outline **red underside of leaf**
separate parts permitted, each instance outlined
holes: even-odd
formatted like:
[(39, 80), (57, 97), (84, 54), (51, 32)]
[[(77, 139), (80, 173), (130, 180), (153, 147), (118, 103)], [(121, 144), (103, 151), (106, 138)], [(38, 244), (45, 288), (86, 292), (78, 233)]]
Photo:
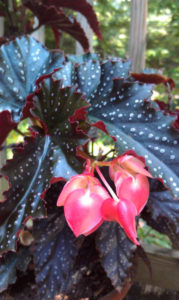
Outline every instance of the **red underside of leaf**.
[[(67, 32), (69, 34), (74, 38), (81, 44), (85, 51), (88, 51), (89, 47), (88, 39), (87, 38), (84, 31), (81, 27), (81, 26), (74, 17), (72, 20), (66, 16), (64, 12), (58, 7), (34, 3), (33, 4), (30, 0), (26, 5), (38, 18), (41, 25), (44, 24), (51, 26), (55, 34), (56, 39), (56, 43), (58, 43), (59, 37), (61, 31)], [(43, 10), (43, 15), (42, 13)], [(58, 33), (59, 30), (59, 35)]]
[(143, 73), (139, 74), (135, 73), (131, 73), (131, 74), (134, 79), (143, 83), (156, 84), (160, 84), (162, 83), (167, 84), (167, 83), (169, 84), (171, 89), (173, 89), (175, 87), (175, 83), (171, 78), (167, 78), (161, 75), (155, 74), (147, 74)]
[(175, 130), (179, 131), (179, 109), (177, 109), (174, 111), (170, 111), (168, 107), (168, 104), (162, 101), (156, 100), (155, 101), (159, 106), (162, 111), (164, 111), (173, 116), (176, 116), (176, 118), (172, 125), (172, 126)]
[(54, 33), (55, 41), (55, 45), (57, 49), (59, 46), (59, 44), (61, 36), (61, 32), (59, 31), (54, 27), (52, 27), (53, 33)]
[(178, 118), (174, 121), (173, 125), (173, 128), (179, 131), (179, 111), (177, 117)]
[(47, 0), (46, 3), (46, 5), (54, 5), (57, 7), (62, 7), (71, 9), (79, 12), (85, 16), (87, 18), (88, 22), (95, 33), (98, 37), (100, 40), (102, 37), (100, 30), (98, 21), (95, 13), (92, 6), (85, 0), (80, 0), (76, 1), (72, 0)]
[(0, 113), (0, 145), (2, 145), (2, 144), (5, 140), (11, 130), (16, 128), (17, 127), (17, 123), (12, 120), (12, 117), (10, 112), (8, 111), (4, 111)]
[(115, 137), (110, 135), (106, 128), (106, 126), (103, 121), (99, 121), (90, 125), (94, 127), (95, 127), (103, 131), (104, 132), (114, 140), (112, 141), (116, 141), (116, 138)]
[(78, 121), (81, 120), (85, 121), (87, 119), (86, 117), (87, 113), (86, 108), (88, 107), (83, 107), (81, 108), (76, 110), (74, 114), (69, 118), (70, 123), (73, 124)]

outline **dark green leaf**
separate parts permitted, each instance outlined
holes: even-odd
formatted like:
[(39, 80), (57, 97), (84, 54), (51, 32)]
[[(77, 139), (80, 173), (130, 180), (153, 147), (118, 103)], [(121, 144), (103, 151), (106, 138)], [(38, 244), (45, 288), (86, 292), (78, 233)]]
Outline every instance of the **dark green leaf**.
[(14, 121), (19, 121), (22, 116), (22, 109), (25, 104), (25, 98), (32, 92), (35, 85), (35, 81), (42, 75), (54, 71), (52, 70), (61, 66), (64, 60), (64, 55), (59, 51), (54, 52), (50, 52), (45, 48), (38, 42), (31, 37), (21, 37), (10, 43), (3, 45), (0, 49), (0, 111), (7, 110), (12, 111), (12, 116)]
[(62, 290), (66, 283), (70, 271), (73, 267), (77, 253), (77, 250), (74, 243), (75, 237), (69, 228), (65, 221), (63, 214), (59, 214), (59, 216), (55, 215), (51, 215), (49, 218), (35, 222), (34, 227), (34, 236), (36, 237), (37, 241), (34, 247), (34, 260), (36, 272), (36, 281), (39, 287), (40, 295), (44, 300), (48, 299), (52, 299)]
[(44, 196), (43, 192), (48, 188), (52, 177), (62, 177), (68, 179), (77, 172), (82, 171), (82, 165), (76, 157), (76, 147), (80, 142), (81, 135), (78, 135), (72, 127), (68, 119), (76, 110), (87, 105), (87, 103), (80, 93), (76, 93), (73, 88), (68, 88), (60, 89), (60, 82), (54, 82), (50, 77), (44, 79), (40, 82), (32, 100), (33, 106), (31, 113), (45, 123), (46, 135), (37, 134), (36, 138), (27, 139), (25, 145), (24, 149), (20, 148), (15, 151), (13, 160), (8, 161), (7, 165), (3, 167), (2, 174), (8, 177), (11, 185), (10, 189), (5, 194), (7, 200), (0, 204), (0, 248), (1, 252), (9, 250), (15, 250), (16, 236), (17, 232), (23, 227), (23, 223), (28, 216), (32, 216), (33, 218), (46, 216), (42, 199)]
[(111, 222), (105, 222), (98, 230), (97, 234), (96, 243), (97, 247), (100, 252), (101, 260), (103, 266), (114, 287), (119, 290), (121, 290), (127, 277), (130, 276), (132, 261), (133, 263), (133, 256), (136, 249), (136, 245), (135, 245), (129, 240), (121, 227), (117, 223)]
[[(179, 159), (178, 155), (179, 149), (179, 133), (171, 127), (174, 117), (168, 115), (164, 115), (159, 109), (156, 103), (153, 103), (150, 99), (152, 92), (152, 85), (148, 84), (141, 84), (136, 82), (132, 79), (128, 78), (129, 66), (128, 62), (124, 62), (120, 61), (108, 61), (104, 63), (90, 61), (75, 67), (69, 63), (65, 65), (63, 69), (56, 72), (55, 77), (63, 79), (64, 86), (71, 84), (77, 84), (79, 91), (84, 92), (91, 105), (89, 109), (90, 117), (92, 121), (103, 120), (107, 126), (109, 133), (117, 138), (117, 151), (122, 154), (126, 150), (132, 149), (139, 155), (144, 156), (146, 160), (146, 165), (148, 165), (153, 176), (162, 178), (164, 182), (170, 189), (175, 198), (179, 197)], [(114, 80), (115, 77), (125, 77), (119, 78)]]
[(15, 283), (17, 278), (16, 274), (16, 270), (21, 270), (19, 271), (25, 272), (31, 259), (29, 249), (24, 247), (19, 249), (18, 253), (9, 252), (3, 255), (3, 256), (0, 260), (0, 279), (1, 277), (0, 284), (0, 292), (1, 292), (8, 288), (9, 285)]
[(101, 64), (98, 60), (94, 61), (90, 60), (85, 63), (76, 65), (70, 62), (64, 65), (62, 69), (58, 71), (54, 74), (54, 78), (59, 79), (63, 79), (64, 85), (65, 86), (77, 84), (79, 90), (85, 94), (90, 100), (91, 97), (91, 104), (95, 105), (100, 108), (100, 103), (107, 94), (110, 93), (113, 86), (113, 82), (112, 79), (116, 77), (122, 77), (127, 78), (129, 75), (129, 69), (130, 65), (129, 61), (124, 61), (121, 59), (115, 59), (113, 60), (108, 60)]
[(148, 224), (160, 232), (169, 236), (174, 246), (179, 249), (179, 201), (177, 200), (173, 200), (169, 191), (165, 189), (163, 185), (158, 181), (156, 180), (152, 180), (151, 185), (151, 191), (148, 203), (143, 213), (142, 212), (142, 217), (146, 220)]

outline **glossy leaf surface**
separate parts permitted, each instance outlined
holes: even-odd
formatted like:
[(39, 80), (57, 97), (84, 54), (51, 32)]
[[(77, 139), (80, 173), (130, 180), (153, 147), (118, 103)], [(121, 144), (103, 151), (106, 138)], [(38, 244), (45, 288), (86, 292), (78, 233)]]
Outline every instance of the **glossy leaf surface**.
[(95, 235), (90, 235), (83, 240), (79, 249), (78, 254), (75, 261), (75, 264), (68, 277), (62, 291), (63, 293), (68, 295), (72, 299), (91, 298), (97, 300), (103, 295), (103, 296), (113, 289), (110, 279), (108, 278), (100, 261), (99, 252), (96, 248), (95, 241)]
[(34, 250), (34, 260), (36, 272), (36, 281), (39, 287), (40, 296), (44, 299), (52, 299), (63, 289), (63, 285), (66, 285), (66, 280), (70, 271), (73, 266), (74, 261), (77, 254), (77, 250), (74, 243), (75, 238), (65, 221), (64, 216), (59, 214), (59, 216), (55, 215), (43, 220), (35, 222), (34, 231), (34, 235), (36, 236), (37, 240)]
[(81, 64), (89, 61), (90, 60), (95, 60), (93, 61), (99, 60), (99, 58), (97, 54), (93, 53), (85, 53), (87, 54), (79, 55), (72, 55), (74, 54), (67, 55), (67, 60), (68, 60), (74, 63), (75, 64), (79, 64), (77, 63)]
[(169, 236), (175, 248), (179, 249), (179, 201), (177, 200), (173, 200), (169, 191), (164, 188), (162, 184), (158, 181), (154, 180), (152, 180), (151, 185), (151, 191), (148, 203), (143, 213), (142, 212), (142, 216), (147, 222), (147, 223), (160, 232)]
[(104, 268), (114, 287), (119, 290), (122, 288), (126, 278), (129, 276), (130, 270), (132, 263), (133, 257), (136, 247), (126, 236), (122, 228), (117, 224), (113, 222), (105, 222), (99, 229), (97, 234), (96, 243), (97, 247), (100, 252), (101, 261)]
[(29, 249), (27, 248), (20, 248), (18, 252), (18, 253), (9, 252), (9, 253), (4, 254), (2, 258), (0, 260), (0, 279), (1, 277), (0, 284), (0, 292), (1, 292), (7, 289), (8, 286), (15, 283), (17, 278), (16, 271), (19, 270), (23, 272), (25, 272), (31, 259)]
[(45, 130), (47, 134), (37, 134), (34, 138), (26, 140), (24, 149), (20, 148), (15, 152), (13, 160), (8, 161), (7, 165), (3, 167), (2, 174), (8, 177), (11, 185), (10, 189), (5, 194), (6, 200), (0, 204), (0, 248), (1, 252), (9, 250), (15, 250), (16, 233), (23, 227), (24, 220), (29, 216), (36, 217), (43, 217), (45, 213), (43, 202), (41, 199), (45, 195), (43, 193), (49, 185), (52, 177), (63, 177), (67, 180), (73, 175), (82, 170), (82, 166), (76, 157), (76, 146), (79, 145), (81, 136), (75, 133), (68, 119), (76, 110), (82, 106), (86, 106), (86, 102), (80, 93), (76, 93), (73, 88), (68, 88), (60, 89), (60, 82), (54, 82), (50, 77), (43, 80), (39, 83), (38, 88), (32, 97), (31, 102), (33, 106), (31, 112), (35, 117), (40, 119), (45, 122)]
[[(117, 151), (121, 154), (127, 150), (133, 149), (137, 154), (145, 157), (147, 166), (149, 166), (151, 174), (155, 177), (162, 178), (164, 182), (170, 189), (175, 198), (179, 198), (179, 161), (178, 157), (179, 147), (179, 132), (175, 130), (172, 126), (175, 118), (169, 115), (164, 115), (159, 109), (156, 103), (151, 102), (152, 85), (139, 83), (128, 77), (129, 67), (129, 63), (120, 61), (108, 61), (104, 63), (90, 61), (78, 66), (73, 66), (69, 63), (61, 70), (54, 75), (58, 78), (63, 78), (64, 86), (77, 83), (79, 91), (84, 92), (91, 105), (89, 109), (89, 113), (92, 121), (103, 120), (107, 126), (107, 128), (111, 135), (116, 137), (117, 141)], [(116, 77), (125, 77), (116, 79)]]
[(64, 61), (64, 57), (62, 52), (50, 52), (45, 48), (38, 42), (31, 37), (20, 37), (14, 41), (4, 45), (0, 49), (0, 111), (7, 110), (12, 113), (12, 117), (15, 122), (19, 121), (22, 116), (22, 109), (25, 104), (25, 99), (33, 90), (35, 86), (35, 82), (41, 75), (49, 73), (53, 71), (53, 69), (60, 67)]

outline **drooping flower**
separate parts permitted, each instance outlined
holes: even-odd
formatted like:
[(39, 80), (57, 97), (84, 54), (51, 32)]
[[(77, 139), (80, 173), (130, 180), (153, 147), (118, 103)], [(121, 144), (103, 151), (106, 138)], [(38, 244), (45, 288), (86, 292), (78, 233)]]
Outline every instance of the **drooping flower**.
[(129, 200), (131, 199), (125, 198), (119, 198), (114, 192), (108, 184), (105, 179), (103, 180), (102, 178), (103, 176), (101, 172), (97, 166), (96, 169), (100, 177), (108, 188), (112, 198), (109, 198), (103, 201), (101, 209), (102, 215), (104, 220), (109, 221), (115, 221), (119, 223), (131, 241), (133, 241), (136, 245), (140, 245), (137, 239), (136, 224), (135, 218), (138, 214), (136, 207), (132, 201)]
[(109, 173), (111, 178), (114, 182), (116, 189), (116, 193), (115, 193), (102, 174), (97, 164), (94, 166), (99, 176), (105, 187), (102, 186), (98, 179), (94, 177), (93, 173), (90, 169), (90, 162), (87, 160), (86, 171), (82, 174), (73, 176), (65, 185), (58, 199), (57, 204), (59, 206), (64, 206), (64, 211), (66, 219), (70, 227), (76, 236), (83, 234), (88, 235), (93, 232), (105, 221), (115, 221), (119, 223), (124, 230), (131, 241), (138, 245), (136, 226), (136, 218), (144, 207), (147, 201), (149, 194), (149, 183), (147, 177), (152, 177), (150, 173), (145, 169), (145, 163), (139, 158), (132, 155), (125, 154), (125, 155), (116, 158), (112, 161), (108, 163), (109, 167)]
[(70, 227), (76, 236), (83, 234), (88, 235), (93, 232), (101, 225), (104, 220), (102, 216), (101, 209), (102, 204), (105, 199), (111, 198), (106, 190), (94, 176), (90, 172), (89, 174), (83, 173), (85, 174), (76, 175), (71, 178), (65, 185), (59, 197), (57, 202), (57, 206), (64, 206), (64, 211), (65, 217)]
[(119, 199), (127, 199), (131, 201), (135, 205), (138, 215), (142, 211), (148, 199), (149, 195), (149, 183), (147, 177), (152, 177), (150, 173), (145, 169), (145, 165), (143, 161), (138, 158), (131, 155), (126, 154), (117, 158), (112, 161), (109, 169), (109, 173), (112, 180), (114, 180), (117, 195)]
[(119, 223), (123, 229), (130, 240), (137, 245), (141, 245), (140, 244), (137, 239), (136, 224), (135, 218), (137, 215), (137, 211), (135, 205), (130, 200), (126, 199), (118, 199), (118, 201), (113, 200), (115, 199), (110, 198), (105, 200), (102, 205), (102, 213), (104, 220), (109, 221), (115, 221)]

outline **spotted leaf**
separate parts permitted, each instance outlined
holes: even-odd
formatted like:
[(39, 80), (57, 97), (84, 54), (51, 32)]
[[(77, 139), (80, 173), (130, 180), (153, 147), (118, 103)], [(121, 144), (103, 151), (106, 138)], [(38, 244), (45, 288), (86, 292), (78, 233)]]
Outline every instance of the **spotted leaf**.
[(151, 191), (148, 203), (142, 215), (142, 216), (148, 223), (150, 225), (157, 230), (162, 233), (168, 235), (172, 242), (175, 248), (179, 249), (179, 201), (177, 200), (173, 200), (169, 191), (165, 189), (165, 188), (161, 183), (161, 182), (156, 180), (152, 180), (151, 185)]
[[(155, 177), (161, 178), (167, 187), (169, 187), (175, 199), (179, 197), (179, 160), (177, 154), (179, 150), (179, 133), (173, 128), (172, 123), (174, 122), (175, 118), (169, 115), (165, 115), (154, 106), (150, 99), (150, 86), (133, 82), (125, 82), (122, 80), (115, 80), (114, 86), (111, 99), (113, 99), (109, 109), (103, 109), (102, 118), (106, 123), (108, 131), (117, 138), (116, 147), (120, 154), (129, 149), (134, 150), (137, 154), (145, 157), (146, 163), (149, 167), (151, 174)], [(89, 114), (100, 117), (100, 113), (96, 109)], [(123, 99), (119, 99), (120, 93)], [(131, 111), (132, 108), (136, 109)]]
[(95, 60), (93, 61), (99, 60), (99, 58), (97, 54), (93, 53), (86, 53), (82, 55), (72, 55), (74, 54), (67, 55), (67, 60), (68, 60), (74, 63), (75, 64), (81, 64), (89, 61), (90, 60)]
[[(96, 105), (97, 109), (98, 107), (102, 107), (103, 102), (99, 104), (107, 94), (111, 92), (113, 85), (113, 78), (116, 77), (125, 77), (125, 78), (129, 76), (129, 68), (130, 64), (128, 61), (124, 61), (119, 59), (110, 60), (105, 62), (101, 64), (99, 60), (88, 60), (85, 64), (85, 62), (81, 64), (78, 62), (77, 66), (75, 61), (73, 60), (75, 63), (71, 62), (66, 63), (63, 68), (53, 74), (55, 79), (63, 79), (63, 85), (66, 86), (73, 85), (77, 84), (79, 90), (85, 94), (87, 98), (92, 99), (91, 104)], [(103, 106), (107, 105), (106, 101)], [(89, 111), (93, 109), (92, 106)]]
[(96, 300), (100, 298), (100, 296), (106, 295), (110, 291), (113, 289), (110, 279), (108, 278), (100, 261), (99, 252), (96, 248), (95, 241), (95, 235), (90, 235), (84, 239), (81, 243), (81, 245), (76, 258), (74, 266), (69, 275), (63, 287), (62, 292), (67, 295), (71, 299), (76, 299), (87, 298)]
[[(73, 139), (74, 134), (72, 131), (69, 120), (77, 111), (84, 107), (90, 106), (83, 96), (81, 92), (77, 92), (74, 87), (69, 87), (61, 88), (61, 81), (53, 79), (52, 75), (46, 75), (46, 76), (39, 78), (37, 82), (37, 89), (34, 94), (31, 95), (31, 97), (28, 97), (27, 105), (30, 109), (32, 106), (31, 112), (32, 116), (36, 117), (42, 121), (48, 133), (53, 134), (55, 133), (56, 137), (61, 137), (69, 139), (69, 135), (71, 135), (71, 139)], [(68, 150), (68, 145), (64, 144)], [(29, 102), (32, 104), (30, 108)]]
[(118, 60), (108, 61), (102, 64), (98, 61), (89, 61), (74, 67), (71, 63), (67, 63), (62, 70), (58, 71), (53, 75), (64, 80), (64, 86), (72, 83), (78, 85), (78, 90), (84, 92), (91, 105), (89, 109), (89, 114), (92, 121), (103, 120), (107, 126), (107, 129), (111, 135), (116, 137), (117, 141), (116, 145), (117, 151), (121, 154), (127, 150), (133, 149), (137, 154), (146, 157), (146, 165), (148, 165), (153, 176), (161, 178), (172, 193), (175, 198), (179, 198), (179, 159), (178, 155), (179, 149), (179, 132), (172, 127), (175, 118), (169, 115), (165, 115), (159, 109), (156, 103), (150, 100), (153, 85), (149, 84), (135, 82), (129, 75), (129, 63)]
[(75, 111), (87, 104), (81, 94), (74, 91), (74, 89), (69, 87), (61, 89), (59, 82), (54, 82), (49, 76), (39, 82), (37, 90), (32, 96), (32, 103), (31, 114), (42, 122), (45, 127), (45, 133), (36, 135), (36, 137), (27, 139), (24, 148), (18, 148), (14, 153), (14, 158), (7, 163), (2, 169), (2, 175), (8, 177), (11, 186), (9, 190), (4, 194), (6, 199), (3, 203), (0, 203), (0, 248), (1, 252), (9, 250), (15, 250), (16, 233), (23, 227), (24, 221), (30, 216), (34, 218), (46, 216), (43, 203), (44, 191), (48, 188), (51, 177), (61, 177), (68, 179), (77, 172), (82, 172), (82, 165), (76, 157), (76, 147), (80, 142), (82, 134), (78, 135), (68, 119)]
[(136, 247), (127, 237), (123, 230), (117, 223), (111, 222), (106, 222), (98, 229), (96, 241), (97, 247), (100, 252), (101, 262), (105, 270), (113, 285), (117, 290), (121, 291), (125, 282), (126, 278), (130, 276), (131, 268), (133, 260)]
[(59, 213), (59, 216), (55, 215), (51, 215), (49, 218), (42, 220), (36, 221), (34, 225), (34, 235), (36, 238), (36, 242), (33, 253), (36, 272), (36, 281), (38, 285), (41, 298), (46, 299), (52, 299), (62, 290), (64, 285), (66, 284), (66, 280), (70, 271), (73, 266), (77, 252), (74, 242), (75, 238), (73, 234), (66, 223), (63, 215)]
[(0, 260), (0, 279), (1, 277), (0, 286), (0, 292), (1, 292), (7, 289), (10, 284), (14, 284), (16, 282), (17, 276), (16, 271), (18, 270), (22, 272), (25, 272), (31, 259), (30, 253), (29, 249), (24, 247), (19, 249), (18, 253), (9, 252), (3, 255), (3, 256)]
[(6, 110), (10, 111), (12, 114), (13, 121), (18, 122), (22, 116), (22, 111), (21, 111), (25, 104), (25, 100), (26, 96), (32, 92), (35, 85), (35, 81), (42, 75), (48, 73), (61, 66), (63, 61), (64, 61), (64, 57), (62, 53), (58, 51), (56, 52), (50, 52), (46, 49), (38, 42), (31, 37), (22, 37), (18, 38), (14, 41), (4, 45), (0, 49), (0, 111)]
[(76, 239), (68, 227), (65, 222), (62, 208), (56, 207), (57, 200), (60, 192), (65, 184), (63, 181), (59, 181), (51, 185), (45, 196), (48, 215), (48, 219), (35, 221), (34, 225), (33, 234), (36, 240), (35, 245), (33, 248), (34, 261), (36, 270), (36, 279), (40, 289), (41, 297), (49, 297), (50, 299), (59, 292), (70, 297), (75, 297), (79, 299), (83, 297), (91, 297), (95, 293), (98, 300), (99, 294), (107, 292), (112, 289), (110, 281), (106, 276), (103, 268), (100, 263), (99, 253), (96, 249), (94, 235), (90, 235), (89, 237)]

